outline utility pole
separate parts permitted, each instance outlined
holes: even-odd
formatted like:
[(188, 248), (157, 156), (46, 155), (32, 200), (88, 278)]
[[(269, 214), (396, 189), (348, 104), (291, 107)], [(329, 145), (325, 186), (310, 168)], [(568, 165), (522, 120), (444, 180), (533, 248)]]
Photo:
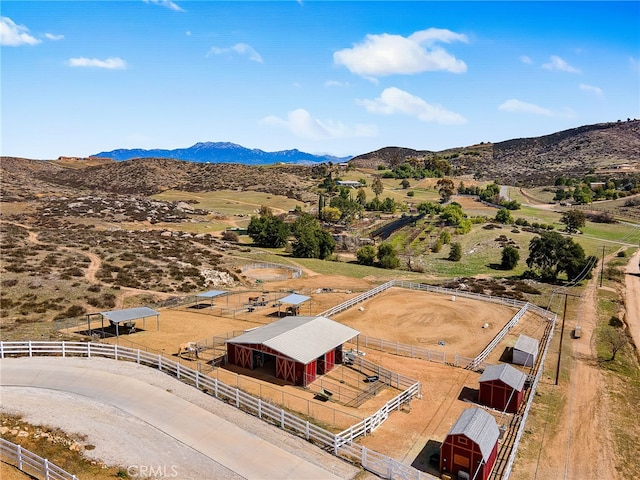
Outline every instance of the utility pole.
[(552, 293), (557, 293), (565, 296), (564, 308), (561, 327), (560, 341), (558, 357), (556, 372), (555, 385), (558, 385), (559, 374), (560, 368), (562, 349), (564, 329), (566, 316), (567, 304), (567, 300), (568, 296), (581, 297), (581, 295), (576, 294), (572, 294), (565, 292), (555, 291)]
[(603, 244), (602, 249), (602, 259), (601, 263), (600, 282), (600, 287), (602, 287), (603, 283), (603, 277), (604, 263), (605, 257), (604, 259), (605, 251), (605, 247)]

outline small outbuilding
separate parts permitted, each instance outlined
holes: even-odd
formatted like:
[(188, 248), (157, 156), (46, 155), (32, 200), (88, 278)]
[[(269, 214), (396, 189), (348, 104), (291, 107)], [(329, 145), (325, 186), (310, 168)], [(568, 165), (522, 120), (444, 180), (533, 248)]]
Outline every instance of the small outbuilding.
[(479, 380), (479, 392), (478, 403), (502, 411), (513, 413), (517, 412), (522, 402), (526, 378), (526, 374), (508, 364), (500, 364), (498, 365), (490, 365), (484, 371)]
[(476, 408), (471, 408), (462, 412), (460, 416), (449, 432), (440, 450), (440, 471), (455, 476), (459, 479), (487, 480), (494, 465), (497, 456), (499, 433), (499, 429), (493, 416), (482, 409)]
[(159, 330), (159, 312), (148, 307), (135, 307), (133, 308), (101, 312), (97, 313), (86, 314), (88, 331), (90, 337), (92, 333), (91, 324), (91, 318), (96, 315), (100, 315), (102, 336), (104, 337), (104, 320), (107, 319), (111, 326), (115, 327), (116, 336), (120, 336), (120, 331), (121, 325), (125, 327), (127, 333), (133, 333), (135, 329), (136, 320), (143, 319), (143, 328), (146, 327), (146, 318), (156, 316), (157, 330)]
[[(195, 295), (195, 301), (196, 305), (199, 305), (199, 301), (202, 299), (208, 300), (211, 308), (214, 304), (214, 298), (216, 298), (224, 295), (228, 292), (220, 290), (211, 290), (205, 292), (199, 293)], [(228, 297), (227, 300), (228, 302)]]
[(289, 316), (270, 324), (248, 331), (241, 335), (227, 340), (227, 357), (230, 364), (249, 369), (259, 368), (270, 362), (274, 363), (275, 377), (286, 382), (305, 387), (315, 380), (317, 376), (329, 372), (336, 363), (342, 363), (343, 344), (359, 335), (358, 331), (324, 317), (298, 316)]
[(519, 365), (532, 367), (535, 365), (539, 348), (539, 340), (521, 334), (513, 347), (512, 359), (512, 363)]
[[(278, 304), (286, 304), (290, 306), (287, 309), (287, 313), (294, 315), (299, 315), (300, 311), (301, 305), (311, 299), (311, 297), (295, 293), (291, 293), (291, 294), (284, 297), (278, 299)], [(311, 311), (311, 304), (308, 305)], [(280, 314), (280, 308), (278, 313)]]

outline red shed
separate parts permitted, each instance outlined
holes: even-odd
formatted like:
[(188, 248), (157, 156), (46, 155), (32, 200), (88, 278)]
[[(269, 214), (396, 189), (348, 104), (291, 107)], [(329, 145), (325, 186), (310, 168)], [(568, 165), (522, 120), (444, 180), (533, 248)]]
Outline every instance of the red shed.
[(496, 459), (498, 446), (499, 429), (492, 415), (479, 408), (471, 408), (464, 411), (450, 430), (441, 448), (440, 461), (440, 470), (453, 475), (460, 479), (465, 479), (487, 480), (490, 474)]
[(360, 333), (356, 330), (324, 317), (289, 316), (267, 325), (254, 329), (234, 338), (227, 340), (228, 361), (231, 364), (250, 369), (260, 367), (270, 360), (275, 360), (275, 376), (281, 380), (305, 387), (316, 379), (316, 376), (329, 372), (335, 364), (342, 362), (342, 345)]
[(488, 366), (484, 371), (479, 380), (480, 387), (478, 403), (501, 411), (505, 411), (509, 413), (514, 413), (518, 411), (523, 398), (526, 375), (522, 372), (508, 364), (502, 364)]

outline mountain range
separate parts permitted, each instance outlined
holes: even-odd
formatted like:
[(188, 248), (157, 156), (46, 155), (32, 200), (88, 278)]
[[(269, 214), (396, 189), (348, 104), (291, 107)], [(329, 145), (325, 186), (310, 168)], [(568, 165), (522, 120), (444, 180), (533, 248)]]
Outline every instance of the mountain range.
[(118, 149), (110, 151), (97, 153), (91, 157), (107, 158), (118, 161), (122, 161), (137, 158), (165, 158), (182, 160), (201, 163), (238, 163), (248, 165), (265, 165), (281, 163), (306, 164), (333, 162), (337, 163), (346, 161), (352, 157), (337, 157), (329, 155), (317, 155), (299, 151), (295, 149), (272, 152), (268, 152), (258, 149), (250, 149), (230, 142), (200, 142), (190, 147), (170, 150), (162, 149)]

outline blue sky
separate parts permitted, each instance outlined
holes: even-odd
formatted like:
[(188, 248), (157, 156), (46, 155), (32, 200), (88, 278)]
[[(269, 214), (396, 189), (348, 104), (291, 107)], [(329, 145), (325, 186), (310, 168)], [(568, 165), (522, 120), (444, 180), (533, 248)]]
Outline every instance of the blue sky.
[(241, 2), (142, 0), (137, 1), (1, 2), (1, 154), (43, 159), (61, 156), (84, 156), (118, 148), (182, 148), (203, 141), (226, 141), (268, 151), (296, 148), (313, 153), (357, 155), (388, 146), (435, 150), (542, 135), (578, 126), (640, 117), (640, 2), (497, 2), (273, 1)]

